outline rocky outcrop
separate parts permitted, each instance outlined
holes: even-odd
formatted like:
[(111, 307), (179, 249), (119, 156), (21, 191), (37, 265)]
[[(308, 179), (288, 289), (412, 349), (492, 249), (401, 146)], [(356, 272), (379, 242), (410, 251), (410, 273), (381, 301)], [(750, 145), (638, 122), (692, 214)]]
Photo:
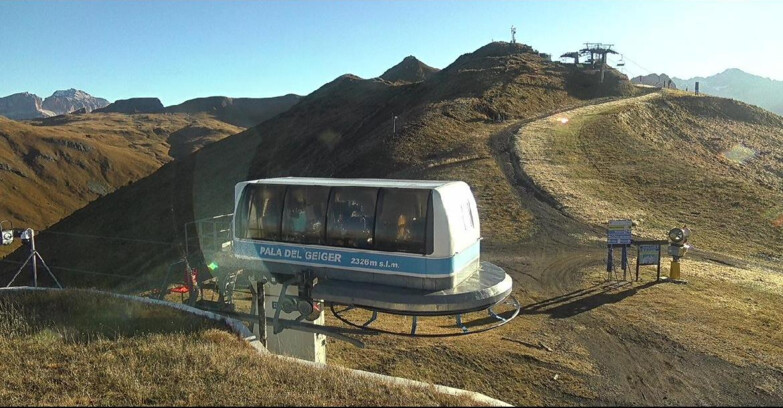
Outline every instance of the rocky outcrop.
[(93, 112), (104, 113), (123, 113), (127, 114), (146, 113), (160, 113), (164, 112), (164, 107), (158, 98), (129, 98), (131, 99), (118, 100), (103, 108), (94, 110)]
[(58, 90), (44, 100), (42, 104), (43, 108), (58, 115), (70, 113), (82, 109), (86, 112), (89, 112), (109, 105), (109, 100), (94, 97), (83, 91), (71, 88), (67, 90)]
[(41, 98), (34, 94), (24, 92), (10, 95), (0, 99), (0, 115), (4, 116), (10, 119), (17, 120), (52, 117), (56, 114), (43, 108)]

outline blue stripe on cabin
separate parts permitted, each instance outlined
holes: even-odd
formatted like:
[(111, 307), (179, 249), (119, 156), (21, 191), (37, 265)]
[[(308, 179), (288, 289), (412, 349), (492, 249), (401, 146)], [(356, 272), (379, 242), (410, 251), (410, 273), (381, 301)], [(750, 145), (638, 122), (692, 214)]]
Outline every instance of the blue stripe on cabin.
[(445, 258), (435, 258), (419, 255), (401, 255), (377, 251), (359, 250), (343, 250), (329, 247), (286, 244), (265, 241), (235, 240), (234, 245), (235, 255), (242, 258), (256, 259), (320, 267), (327, 267), (343, 269), (352, 269), (392, 273), (399, 273), (419, 275), (451, 275), (463, 268), (480, 255), (480, 241), (476, 241), (473, 245), (451, 257)]

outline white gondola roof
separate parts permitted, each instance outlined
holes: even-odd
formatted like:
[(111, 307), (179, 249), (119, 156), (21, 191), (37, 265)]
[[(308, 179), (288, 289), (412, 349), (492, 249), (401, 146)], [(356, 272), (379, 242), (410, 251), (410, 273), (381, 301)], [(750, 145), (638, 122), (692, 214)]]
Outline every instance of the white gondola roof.
[(298, 185), (340, 186), (367, 187), (398, 188), (434, 189), (451, 184), (464, 183), (460, 181), (411, 180), (385, 179), (357, 179), (321, 178), (299, 177), (280, 177), (276, 178), (272, 178), (249, 181), (249, 183), (277, 184)]

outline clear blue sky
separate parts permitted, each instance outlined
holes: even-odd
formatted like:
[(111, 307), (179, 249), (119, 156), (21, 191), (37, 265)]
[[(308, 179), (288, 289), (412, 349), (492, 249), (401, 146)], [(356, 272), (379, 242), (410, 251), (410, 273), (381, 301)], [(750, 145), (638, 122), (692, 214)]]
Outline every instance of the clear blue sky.
[(156, 95), (166, 106), (202, 96), (264, 97), (293, 93), (305, 95), (346, 72), (366, 78), (375, 77), (410, 54), (430, 65), (442, 69), (458, 57), (494, 40), (510, 41), (510, 26), (517, 26), (517, 40), (556, 56), (579, 47), (586, 41), (611, 43), (626, 56), (625, 72), (630, 76), (655, 72), (683, 78), (711, 75), (733, 66), (758, 75), (783, 80), (783, 1), (366, 1), (49, 1), (0, 1), (0, 96), (26, 91), (45, 97), (58, 89), (77, 88), (110, 100)]

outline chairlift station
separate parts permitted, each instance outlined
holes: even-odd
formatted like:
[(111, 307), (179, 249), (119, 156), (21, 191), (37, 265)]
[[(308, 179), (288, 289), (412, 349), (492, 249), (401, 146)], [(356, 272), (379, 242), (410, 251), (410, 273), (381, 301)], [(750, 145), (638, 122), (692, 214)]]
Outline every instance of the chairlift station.
[[(186, 224), (187, 254), (200, 253), (216, 282), (219, 294), (218, 302), (196, 301), (197, 292), (191, 292), (190, 303), (254, 322), (254, 330), (271, 351), (317, 361), (325, 360), (323, 334), (361, 346), (361, 342), (345, 335), (373, 332), (372, 324), (382, 313), (411, 317), (410, 335), (428, 335), (417, 332), (418, 318), (425, 316), (455, 316), (454, 335), (483, 331), (499, 326), (516, 317), (520, 306), (511, 295), (513, 281), (504, 270), (480, 259), (480, 225), (475, 199), (468, 185), (460, 181), (429, 181), (370, 179), (340, 179), (284, 177), (241, 182), (235, 185), (234, 213)], [(233, 290), (248, 284), (253, 298), (251, 314), (236, 313), (233, 309)], [(495, 323), (489, 327), (471, 331), (462, 323), (463, 314), (486, 310)], [(323, 326), (323, 310), (326, 305), (339, 319), (357, 328), (351, 329)], [(345, 314), (354, 308), (372, 311), (372, 316), (367, 322), (352, 322)], [(494, 307), (501, 304), (511, 305), (512, 309), (506, 317), (495, 314)], [(266, 325), (273, 329), (267, 337)], [(198, 240), (196, 251), (190, 246)]]

